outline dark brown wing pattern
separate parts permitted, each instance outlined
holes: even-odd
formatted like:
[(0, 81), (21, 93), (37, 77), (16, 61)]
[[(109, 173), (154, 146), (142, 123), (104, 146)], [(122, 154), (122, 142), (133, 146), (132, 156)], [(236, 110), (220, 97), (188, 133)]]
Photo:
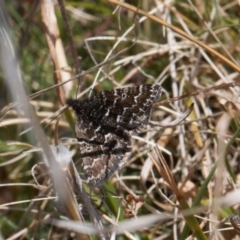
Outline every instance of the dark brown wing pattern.
[(83, 101), (68, 99), (67, 104), (75, 111), (77, 118), (75, 128), (77, 138), (79, 142), (82, 160), (82, 165), (84, 172), (86, 182), (91, 186), (100, 186), (117, 171), (121, 169), (127, 162), (130, 156), (132, 147), (131, 137), (131, 133), (148, 124), (149, 119), (153, 103), (157, 102), (161, 93), (161, 85), (140, 85), (140, 86), (124, 88), (107, 91), (103, 91), (88, 99)]

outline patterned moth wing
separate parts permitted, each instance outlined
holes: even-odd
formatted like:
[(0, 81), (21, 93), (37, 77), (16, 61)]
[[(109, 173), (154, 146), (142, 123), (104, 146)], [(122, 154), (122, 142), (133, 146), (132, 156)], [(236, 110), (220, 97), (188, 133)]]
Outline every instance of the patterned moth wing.
[(161, 85), (139, 85), (141, 86), (124, 88), (107, 91), (103, 91), (99, 93), (91, 98), (87, 100), (86, 109), (85, 109), (89, 116), (95, 121), (103, 125), (108, 126), (116, 127), (125, 129), (130, 131), (135, 130), (147, 124), (151, 113), (152, 104), (158, 101), (161, 93)]
[(118, 89), (107, 91), (103, 91), (88, 99), (83, 101), (68, 99), (67, 104), (75, 111), (77, 118), (75, 128), (77, 139), (78, 139), (81, 153), (82, 165), (87, 183), (91, 186), (100, 186), (116, 171), (121, 169), (127, 162), (130, 156), (132, 147), (131, 136), (131, 131), (136, 131), (148, 123), (153, 103), (157, 102), (161, 93), (161, 89), (160, 85), (139, 85), (141, 86)]

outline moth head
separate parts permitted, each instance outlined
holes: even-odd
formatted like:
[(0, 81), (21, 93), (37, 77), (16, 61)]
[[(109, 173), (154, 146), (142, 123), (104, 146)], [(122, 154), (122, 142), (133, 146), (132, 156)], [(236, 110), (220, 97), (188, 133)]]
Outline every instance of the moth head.
[(71, 99), (67, 99), (66, 102), (66, 104), (70, 107), (77, 113), (81, 111), (82, 105), (80, 101), (79, 100)]

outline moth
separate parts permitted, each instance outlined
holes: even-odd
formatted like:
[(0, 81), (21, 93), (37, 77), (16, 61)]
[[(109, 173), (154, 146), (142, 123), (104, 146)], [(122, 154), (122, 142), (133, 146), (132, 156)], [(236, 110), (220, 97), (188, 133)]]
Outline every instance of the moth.
[[(162, 89), (159, 84), (152, 85), (148, 84), (138, 86), (123, 88), (112, 90), (103, 91), (83, 101), (72, 99), (67, 99), (67, 105), (71, 107), (75, 112), (76, 118), (75, 130), (81, 153), (81, 162), (85, 177), (85, 181), (92, 187), (99, 187), (112, 176), (115, 172), (120, 170), (127, 162), (130, 157), (132, 148), (131, 134), (149, 124), (157, 126), (167, 127), (176, 125), (176, 121), (169, 124), (163, 124), (149, 120), (151, 113), (152, 105), (158, 101), (161, 95)], [(191, 108), (183, 114), (178, 122), (183, 120), (191, 113)]]

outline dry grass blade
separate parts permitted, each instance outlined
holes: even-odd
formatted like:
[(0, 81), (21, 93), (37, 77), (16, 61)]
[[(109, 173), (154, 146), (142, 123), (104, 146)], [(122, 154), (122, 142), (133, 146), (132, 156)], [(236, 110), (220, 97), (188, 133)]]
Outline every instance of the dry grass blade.
[(219, 58), (230, 66), (237, 71), (240, 72), (240, 68), (234, 63), (228, 59), (226, 58), (218, 52), (214, 50), (207, 45), (195, 38), (189, 35), (185, 32), (174, 26), (169, 24), (161, 19), (149, 14), (148, 13), (138, 9), (131, 5), (126, 3), (115, 0), (108, 0), (108, 1), (126, 8), (132, 11), (143, 15), (148, 17), (150, 19), (157, 22), (162, 25), (167, 27), (186, 38), (197, 44), (203, 48)]
[(185, 211), (189, 210), (189, 213), (193, 213), (187, 216), (183, 215), (189, 227), (198, 239), (203, 239), (201, 240), (207, 239), (194, 215), (194, 213), (189, 206), (183, 195), (177, 186), (170, 170), (167, 163), (166, 162), (160, 151), (156, 146), (155, 149), (157, 155), (157, 159), (159, 160), (154, 160), (154, 163), (159, 165), (160, 169), (160, 173), (161, 175), (168, 184), (170, 188), (174, 193), (179, 203), (180, 209)]
[[(59, 36), (59, 31), (57, 23), (57, 21), (54, 10), (54, 4), (52, 1), (44, 0), (42, 1), (41, 2), (41, 7), (42, 19), (49, 48), (51, 55), (53, 63), (54, 63), (55, 69), (54, 73), (55, 75), (54, 79), (56, 83), (61, 83), (70, 78), (71, 78), (70, 69), (69, 69), (66, 57), (61, 39)], [(57, 89), (57, 93), (62, 104), (63, 106), (65, 103), (65, 95), (69, 96), (68, 95), (72, 87), (72, 83), (68, 81), (68, 84), (64, 84), (62, 88), (55, 88)]]
[(149, 124), (153, 126), (158, 126), (166, 128), (168, 127), (172, 127), (177, 125), (183, 121), (189, 116), (193, 109), (194, 105), (195, 104), (191, 104), (190, 108), (180, 116), (180, 117), (173, 121), (168, 123), (163, 123), (159, 122), (161, 123), (154, 121), (150, 121)]
[(177, 97), (164, 100), (159, 103), (156, 103), (155, 106), (165, 104), (171, 102), (177, 101), (190, 97), (196, 96), (202, 94), (213, 93), (218, 90), (226, 90), (232, 87), (240, 86), (240, 83), (236, 82), (228, 82), (230, 83), (225, 83), (211, 87), (202, 89), (198, 89), (189, 93), (182, 94), (182, 95)]

